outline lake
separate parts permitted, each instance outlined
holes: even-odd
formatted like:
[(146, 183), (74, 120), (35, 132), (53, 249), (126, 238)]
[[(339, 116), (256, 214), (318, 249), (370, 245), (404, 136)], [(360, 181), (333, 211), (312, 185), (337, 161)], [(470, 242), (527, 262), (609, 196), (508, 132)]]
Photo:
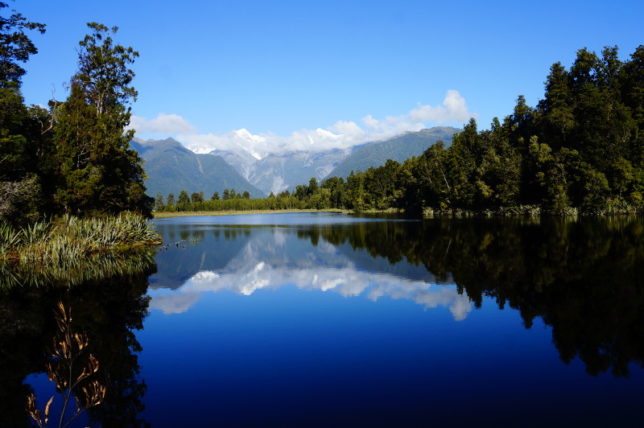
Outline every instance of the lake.
[[(32, 390), (41, 410), (50, 396), (55, 396), (51, 414), (58, 421), (64, 398), (57, 395), (51, 377), (59, 368), (45, 369), (58, 345), (70, 331), (80, 333), (84, 346), (72, 376), (82, 371), (90, 352), (100, 368), (77, 389), (81, 408), (98, 396), (102, 402), (79, 415), (77, 425), (178, 427), (197, 426), (559, 426), (631, 426), (641, 424), (644, 396), (644, 221), (639, 218), (588, 219), (576, 221), (463, 219), (414, 221), (322, 213), (170, 218), (153, 221), (165, 242), (149, 259), (135, 260), (140, 271), (86, 280), (73, 286), (8, 287), (0, 291), (0, 427), (30, 426), (24, 403)], [(57, 311), (59, 301), (71, 317), (67, 324)], [(72, 417), (75, 407), (70, 404), (65, 417)]]

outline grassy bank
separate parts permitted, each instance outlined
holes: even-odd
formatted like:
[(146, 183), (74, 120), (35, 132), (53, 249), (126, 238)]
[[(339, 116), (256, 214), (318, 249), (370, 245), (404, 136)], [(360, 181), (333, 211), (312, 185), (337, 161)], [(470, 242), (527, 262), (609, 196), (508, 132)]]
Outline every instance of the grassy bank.
[(38, 222), (22, 228), (14, 228), (7, 224), (0, 224), (0, 263), (12, 265), (23, 265), (58, 266), (78, 263), (88, 257), (101, 253), (123, 252), (160, 243), (161, 239), (146, 219), (136, 214), (125, 213), (115, 217), (95, 218), (79, 218), (67, 216), (55, 220)]
[(352, 212), (351, 210), (335, 209), (285, 209), (281, 210), (237, 210), (215, 211), (185, 211), (163, 212), (153, 212), (154, 218), (186, 217), (189, 216), (217, 216), (232, 215), (255, 214), (267, 214), (290, 213), (328, 212), (335, 213), (348, 213)]
[(155, 250), (152, 246), (124, 251), (95, 253), (85, 257), (71, 260), (61, 264), (47, 263), (6, 263), (0, 262), (0, 290), (23, 286), (42, 287), (61, 286), (68, 287), (93, 281), (99, 281), (116, 276), (137, 275), (146, 272), (153, 273), (155, 265)]

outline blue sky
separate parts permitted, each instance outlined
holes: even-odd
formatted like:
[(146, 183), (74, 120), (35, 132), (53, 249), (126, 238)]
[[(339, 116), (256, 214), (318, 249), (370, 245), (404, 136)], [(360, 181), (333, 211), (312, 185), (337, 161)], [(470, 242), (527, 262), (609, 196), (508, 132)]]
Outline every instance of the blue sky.
[(572, 63), (577, 49), (584, 47), (599, 51), (604, 45), (618, 45), (624, 58), (644, 41), (644, 1), (541, 1), (537, 2), (427, 1), (190, 1), (138, 1), (16, 0), (12, 6), (31, 19), (48, 24), (47, 34), (33, 36), (41, 52), (28, 63), (23, 89), (27, 103), (45, 104), (54, 92), (58, 99), (65, 97), (64, 84), (75, 70), (77, 44), (86, 32), (85, 22), (94, 21), (121, 27), (116, 39), (137, 49), (141, 55), (134, 66), (139, 99), (134, 105), (135, 123), (142, 137), (174, 136), (190, 147), (224, 147), (246, 144), (260, 153), (310, 145), (320, 148), (348, 145), (404, 130), (439, 124), (461, 125), (473, 113), (485, 128), (493, 117), (509, 114), (519, 93), (533, 105), (543, 94), (543, 83), (552, 62)]

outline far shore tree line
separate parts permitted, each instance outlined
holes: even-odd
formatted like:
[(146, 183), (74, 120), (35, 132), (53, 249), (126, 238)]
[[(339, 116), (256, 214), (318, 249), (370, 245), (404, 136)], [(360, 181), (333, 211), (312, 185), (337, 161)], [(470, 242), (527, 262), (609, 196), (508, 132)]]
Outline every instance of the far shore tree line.
[(228, 201), (250, 200), (250, 192), (244, 191), (239, 193), (234, 189), (224, 189), (221, 195), (216, 190), (212, 195), (209, 200), (205, 200), (203, 192), (194, 192), (190, 194), (184, 190), (180, 191), (176, 199), (174, 193), (169, 193), (165, 199), (162, 193), (157, 193), (154, 203), (154, 211), (179, 211), (206, 210), (206, 203), (217, 201), (228, 203)]
[(545, 97), (534, 107), (528, 106), (523, 96), (519, 96), (513, 112), (502, 120), (494, 119), (489, 130), (478, 131), (474, 118), (453, 139), (449, 149), (440, 142), (427, 149), (422, 155), (408, 159), (402, 163), (390, 160), (384, 165), (353, 173), (346, 178), (330, 177), (319, 183), (314, 177), (309, 183), (267, 198), (246, 200), (207, 200), (182, 204), (166, 204), (165, 209), (184, 210), (324, 209), (329, 208), (351, 209), (357, 211), (399, 209), (416, 216), (429, 210), (436, 212), (484, 212), (570, 214), (609, 214), (642, 212), (644, 205), (644, 45), (639, 45), (626, 61), (619, 60), (617, 47), (605, 47), (600, 56), (586, 49), (579, 50), (572, 66), (568, 70), (559, 63), (553, 64), (545, 83)]
[(131, 102), (138, 96), (131, 84), (134, 74), (130, 66), (139, 54), (132, 48), (116, 44), (112, 38), (118, 27), (109, 28), (99, 23), (88, 23), (89, 33), (79, 42), (77, 71), (70, 79), (68, 86), (69, 95), (63, 101), (52, 99), (47, 107), (25, 104), (21, 91), (21, 79), (26, 72), (22, 65), (38, 51), (29, 34), (34, 32), (45, 33), (45, 24), (32, 22), (19, 13), (9, 10), (8, 4), (0, 1), (0, 221), (18, 224), (32, 223), (40, 219), (65, 214), (80, 216), (106, 216), (131, 211), (150, 216), (154, 200), (145, 194), (143, 166), (137, 152), (131, 149), (129, 143), (135, 132), (127, 129), (131, 113)]

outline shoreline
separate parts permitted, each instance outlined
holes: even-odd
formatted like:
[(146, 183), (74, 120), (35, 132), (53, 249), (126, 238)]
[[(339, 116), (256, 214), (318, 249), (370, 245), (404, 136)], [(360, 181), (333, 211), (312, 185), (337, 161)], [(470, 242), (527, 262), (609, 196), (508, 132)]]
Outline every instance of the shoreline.
[[(538, 206), (519, 206), (492, 210), (473, 211), (460, 209), (446, 210), (434, 210), (430, 208), (424, 209), (422, 215), (416, 218), (428, 220), (428, 219), (449, 218), (455, 219), (462, 218), (565, 218), (574, 219), (582, 217), (594, 217), (639, 216), (643, 214), (641, 209), (632, 208), (595, 213), (580, 213), (577, 208), (569, 208), (560, 213), (545, 212)], [(376, 215), (405, 215), (402, 210), (397, 209), (375, 210), (375, 209), (359, 211), (344, 209), (328, 208), (330, 209), (308, 209), (244, 210), (198, 211), (154, 212), (153, 219), (202, 216), (229, 216), (263, 214), (308, 213), (332, 213)]]
[(273, 214), (296, 213), (342, 213), (346, 214), (354, 212), (352, 210), (338, 209), (281, 209), (277, 210), (237, 210), (215, 211), (187, 211), (165, 212), (153, 212), (153, 219), (200, 216), (218, 216), (239, 215), (262, 214)]

